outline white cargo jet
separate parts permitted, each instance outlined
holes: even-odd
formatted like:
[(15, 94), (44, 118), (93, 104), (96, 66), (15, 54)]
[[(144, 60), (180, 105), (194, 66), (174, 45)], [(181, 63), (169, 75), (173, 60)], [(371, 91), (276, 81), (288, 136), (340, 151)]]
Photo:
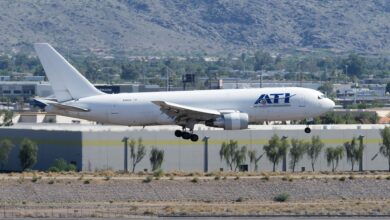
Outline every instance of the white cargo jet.
[[(46, 43), (38, 43), (34, 46), (55, 94), (56, 100), (35, 99), (44, 106), (46, 111), (62, 115), (80, 118), (95, 121), (106, 124), (114, 124), (130, 126), (169, 125), (177, 125), (183, 128), (175, 131), (175, 136), (198, 141), (198, 136), (192, 132), (195, 124), (202, 123), (208, 126), (221, 128), (228, 130), (248, 129), (248, 124), (262, 123), (266, 121), (281, 121), (313, 118), (333, 109), (335, 103), (319, 91), (305, 88), (293, 87), (246, 89), (183, 91), (161, 92), (135, 93), (105, 94), (97, 89), (50, 45)], [(310, 128), (306, 127), (305, 132), (310, 134)]]

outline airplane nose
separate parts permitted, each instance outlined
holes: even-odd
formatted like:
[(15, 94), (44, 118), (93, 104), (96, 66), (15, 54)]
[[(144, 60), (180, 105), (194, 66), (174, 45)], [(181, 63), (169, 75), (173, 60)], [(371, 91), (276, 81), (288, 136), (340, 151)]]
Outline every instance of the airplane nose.
[(324, 104), (324, 108), (326, 108), (328, 110), (333, 110), (335, 106), (335, 102), (328, 98), (325, 98), (327, 99), (323, 101), (325, 101)]

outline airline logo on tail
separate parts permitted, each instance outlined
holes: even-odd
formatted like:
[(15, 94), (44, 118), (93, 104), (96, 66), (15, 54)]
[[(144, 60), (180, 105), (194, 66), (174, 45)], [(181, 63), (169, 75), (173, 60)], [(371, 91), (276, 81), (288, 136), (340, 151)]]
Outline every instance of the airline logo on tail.
[(289, 93), (273, 93), (271, 94), (263, 94), (256, 100), (254, 104), (257, 105), (263, 106), (267, 105), (278, 106), (285, 106), (290, 104), (290, 98), (294, 96)]

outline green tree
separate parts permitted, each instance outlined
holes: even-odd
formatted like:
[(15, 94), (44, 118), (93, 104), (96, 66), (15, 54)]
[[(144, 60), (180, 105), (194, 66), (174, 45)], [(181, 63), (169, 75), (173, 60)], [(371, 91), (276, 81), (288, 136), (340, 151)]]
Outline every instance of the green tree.
[(293, 173), (297, 164), (302, 158), (303, 156), (306, 152), (308, 148), (309, 143), (306, 142), (302, 140), (294, 139), (295, 138), (291, 139), (290, 158), (290, 167), (292, 170)]
[(312, 171), (315, 171), (315, 164), (318, 158), (318, 157), (322, 150), (324, 146), (324, 144), (321, 140), (319, 136), (313, 136), (311, 140), (311, 142), (308, 146), (307, 150), (307, 154), (309, 158), (311, 161)]
[(161, 168), (161, 166), (164, 160), (164, 151), (157, 148), (153, 147), (150, 153), (150, 162), (152, 167), (152, 171), (154, 171)]
[(1, 140), (0, 141), (0, 160), (1, 168), (3, 169), (5, 165), (8, 161), (9, 155), (14, 145), (13, 144), (10, 139), (3, 139)]
[(332, 96), (333, 95), (333, 91), (334, 87), (332, 82), (326, 82), (317, 89), (322, 92), (328, 96)]
[(250, 160), (250, 163), (252, 163), (256, 166), (254, 166), (254, 171), (258, 171), (258, 163), (260, 160), (264, 155), (264, 153), (258, 156), (257, 157), (257, 153), (256, 150), (252, 149), (254, 150), (249, 150), (248, 152), (248, 156)]
[(37, 160), (38, 147), (36, 143), (29, 139), (25, 138), (26, 139), (23, 139), (20, 145), (19, 159), (20, 159), (21, 166), (23, 170), (30, 169), (36, 164)]
[(270, 68), (270, 64), (271, 66), (274, 62), (273, 59), (269, 53), (268, 52), (258, 51), (255, 53), (254, 70), (254, 71), (258, 71), (268, 69)]
[(344, 155), (344, 150), (342, 146), (338, 146), (340, 147), (331, 148), (333, 147), (326, 148), (325, 155), (328, 165), (328, 166), (332, 165), (332, 172), (336, 172), (335, 171), (337, 168), (339, 162), (342, 158)]
[(14, 112), (13, 114), (13, 111), (5, 110), (1, 112), (3, 113), (1, 114), (0, 115), (3, 115), (3, 122), (4, 123), (0, 124), (0, 126), (12, 126), (13, 124), (12, 120)]
[(361, 158), (362, 159), (364, 147), (362, 140), (360, 141), (359, 146), (358, 146), (356, 137), (352, 137), (354, 138), (350, 141), (352, 142), (346, 142), (344, 143), (344, 147), (346, 152), (347, 160), (350, 164), (351, 162), (351, 171), (354, 171), (354, 166), (356, 162), (360, 162)]
[(238, 142), (233, 140), (229, 140), (229, 142), (223, 142), (221, 146), (219, 154), (220, 154), (220, 159), (222, 160), (224, 159), (226, 163), (229, 167), (231, 171), (236, 171), (238, 166), (242, 164), (246, 159), (247, 150), (246, 146), (242, 146), (241, 149), (238, 145)]
[(382, 137), (382, 144), (380, 146), (379, 152), (385, 157), (388, 159), (389, 173), (390, 171), (390, 127), (385, 127), (384, 129), (380, 131), (380, 133)]
[(132, 140), (131, 140), (129, 144), (130, 150), (130, 156), (132, 160), (132, 172), (134, 173), (136, 165), (143, 159), (146, 154), (146, 152), (145, 145), (143, 145), (141, 137), (140, 139), (139, 137), (138, 142), (136, 147), (136, 141)]
[(280, 160), (285, 156), (289, 147), (289, 145), (286, 139), (287, 138), (284, 138), (280, 139), (278, 135), (274, 134), (271, 138), (268, 143), (268, 145), (265, 145), (263, 148), (267, 157), (273, 164), (273, 171), (274, 173), (276, 169), (276, 165), (279, 164)]
[(386, 85), (386, 93), (390, 93), (390, 83), (389, 81)]
[[(356, 54), (350, 54), (347, 59), (346, 58), (343, 62), (343, 66), (340, 68), (343, 68), (344, 74), (352, 78), (351, 76), (356, 76), (358, 77), (364, 74), (365, 72), (365, 67), (366, 63), (364, 58)], [(347, 65), (347, 67), (345, 70), (345, 65)]]

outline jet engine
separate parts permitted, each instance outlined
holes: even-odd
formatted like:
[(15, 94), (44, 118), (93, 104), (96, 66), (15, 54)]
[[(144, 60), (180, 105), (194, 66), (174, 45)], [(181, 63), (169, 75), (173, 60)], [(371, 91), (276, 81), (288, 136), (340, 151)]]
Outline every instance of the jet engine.
[(247, 129), (248, 127), (248, 121), (249, 119), (248, 114), (244, 113), (236, 112), (231, 112), (233, 113), (228, 113), (224, 114), (220, 117), (219, 117), (214, 120), (210, 120), (205, 122), (206, 125), (212, 127), (224, 128), (226, 130), (234, 130)]

